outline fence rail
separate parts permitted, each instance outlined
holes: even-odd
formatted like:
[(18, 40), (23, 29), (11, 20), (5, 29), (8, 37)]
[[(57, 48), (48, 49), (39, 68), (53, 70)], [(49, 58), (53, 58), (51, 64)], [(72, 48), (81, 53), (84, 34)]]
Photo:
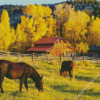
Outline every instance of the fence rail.
[(0, 52), (0, 59), (10, 59), (23, 60), (26, 58), (28, 59), (26, 60), (30, 60), (34, 62), (35, 61), (41, 60), (45, 61), (56, 60), (56, 59), (60, 60), (60, 57), (58, 56), (51, 56), (48, 54), (38, 54), (34, 53), (30, 54), (26, 54), (14, 52)]
[[(0, 59), (10, 59), (23, 60), (27, 59), (27, 61), (34, 61), (32, 62), (40, 60), (45, 61), (57, 60), (61, 62), (61, 60), (65, 58), (70, 59), (77, 61), (83, 60), (83, 56), (78, 56), (76, 55), (75, 57), (69, 56), (52, 56), (48, 54), (38, 54), (34, 53), (30, 54), (25, 54), (17, 52), (2, 52), (4, 51), (0, 52)], [(95, 56), (93, 57), (85, 56), (85, 58), (84, 56), (85, 60), (89, 60), (91, 62), (99, 63), (100, 59), (100, 58), (96, 58)]]

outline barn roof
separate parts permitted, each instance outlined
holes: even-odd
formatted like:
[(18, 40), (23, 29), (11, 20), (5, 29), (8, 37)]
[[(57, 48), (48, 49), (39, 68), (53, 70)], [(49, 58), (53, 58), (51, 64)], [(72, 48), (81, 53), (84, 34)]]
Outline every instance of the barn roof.
[(35, 44), (35, 46), (34, 47), (27, 50), (25, 51), (28, 52), (47, 52), (51, 49), (53, 48), (55, 42), (60, 39), (61, 40), (63, 40), (66, 44), (66, 42), (63, 38), (59, 37), (55, 37), (57, 38), (54, 37), (52, 38), (41, 38), (33, 44)]
[(54, 47), (49, 45), (47, 46), (34, 46), (34, 47), (27, 50), (27, 52), (45, 52), (53, 48)]
[(62, 41), (66, 42), (63, 38), (59, 37), (55, 37), (57, 38), (54, 37), (52, 38), (41, 38), (33, 44), (53, 44), (59, 39), (64, 40)]

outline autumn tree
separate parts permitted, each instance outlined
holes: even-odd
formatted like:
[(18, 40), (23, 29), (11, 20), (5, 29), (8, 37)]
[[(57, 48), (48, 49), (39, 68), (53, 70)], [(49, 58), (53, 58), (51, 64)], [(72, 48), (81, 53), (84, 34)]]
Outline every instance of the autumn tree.
[(24, 32), (27, 36), (27, 43), (30, 44), (28, 45), (32, 47), (34, 42), (38, 40), (40, 38), (44, 36), (48, 36), (47, 37), (52, 35), (54, 26), (56, 22), (55, 21), (53, 18), (52, 14), (51, 16), (52, 11), (48, 6), (44, 7), (46, 6), (38, 5), (28, 5), (23, 9), (23, 13), (28, 15), (28, 17), (24, 16), (21, 16), (21, 25), (20, 23), (21, 31)]
[(69, 43), (72, 43), (75, 48), (76, 43), (84, 42), (86, 38), (87, 30), (87, 26), (88, 28), (87, 24), (90, 20), (89, 16), (84, 12), (82, 11), (83, 12), (79, 11), (78, 12), (74, 12), (70, 14), (68, 21), (64, 24), (64, 28), (65, 32), (64, 31), (64, 36), (67, 41), (69, 41)]
[(5, 10), (4, 9), (1, 15), (0, 29), (0, 34), (1, 32), (0, 39), (0, 49), (4, 51), (8, 51), (9, 47), (10, 49), (11, 44), (15, 42), (15, 37), (16, 37), (14, 33), (14, 29), (12, 29), (10, 25), (10, 20), (9, 22), (10, 18), (9, 20), (9, 15), (7, 11)]
[(15, 43), (15, 47), (17, 51), (18, 52), (23, 52), (25, 49), (27, 45), (27, 34), (24, 33), (21, 29), (20, 24), (18, 24), (15, 32), (16, 36), (16, 42), (15, 40), (16, 45)]
[(100, 46), (100, 18), (97, 17), (95, 20), (93, 16), (92, 15), (91, 23), (91, 25), (90, 23), (88, 30), (89, 28), (89, 34), (86, 41), (88, 41), (86, 42), (92, 45), (95, 45)]
[(54, 44), (54, 48), (52, 49), (50, 53), (52, 54), (50, 55), (54, 55), (59, 56), (64, 54), (65, 56), (66, 52), (66, 43), (64, 43), (64, 42), (60, 40), (61, 41), (56, 41), (58, 42)]
[(56, 20), (52, 18), (54, 17), (52, 16), (51, 14), (49, 18), (46, 18), (45, 23), (46, 21), (47, 30), (45, 36), (46, 37), (55, 37), (56, 35), (56, 27), (57, 29), (56, 24)]
[[(62, 30), (64, 23), (68, 21), (70, 13), (73, 13), (74, 11), (74, 7), (71, 6), (73, 5), (69, 5), (66, 3), (60, 3), (62, 4), (55, 5), (54, 16), (56, 20), (57, 26), (57, 32), (58, 36), (62, 37), (63, 33), (63, 30)], [(60, 35), (59, 33), (60, 31)]]
[(80, 43), (76, 45), (76, 49), (80, 52), (78, 53), (83, 53), (83, 61), (84, 59), (84, 53), (86, 53), (89, 49), (89, 45), (85, 43), (81, 42)]

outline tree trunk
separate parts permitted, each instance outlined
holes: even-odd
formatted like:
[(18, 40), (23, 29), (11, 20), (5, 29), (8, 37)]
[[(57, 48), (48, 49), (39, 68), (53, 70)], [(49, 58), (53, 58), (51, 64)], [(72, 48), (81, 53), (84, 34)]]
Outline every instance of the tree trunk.
[(60, 25), (60, 37), (62, 37), (62, 27), (64, 26)]
[(83, 53), (83, 62), (84, 60), (84, 51)]

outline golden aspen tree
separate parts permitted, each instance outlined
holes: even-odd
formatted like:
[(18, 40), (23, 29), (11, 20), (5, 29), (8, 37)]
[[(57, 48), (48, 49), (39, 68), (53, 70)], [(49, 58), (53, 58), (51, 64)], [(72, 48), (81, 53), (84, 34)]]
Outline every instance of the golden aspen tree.
[(45, 36), (48, 37), (52, 37), (56, 36), (56, 21), (57, 20), (53, 19), (52, 14), (50, 17), (46, 19), (47, 31)]
[(68, 21), (70, 13), (74, 12), (74, 7), (71, 6), (73, 5), (69, 5), (66, 3), (60, 3), (62, 4), (55, 5), (54, 16), (56, 20), (57, 25), (56, 23), (57, 27), (57, 35), (58, 33), (60, 37), (64, 36), (63, 33), (63, 27), (64, 23)]
[(78, 12), (74, 12), (70, 14), (69, 19), (64, 25), (65, 32), (64, 35), (67, 40), (75, 46), (75, 44), (81, 42), (81, 41), (85, 41), (86, 36), (85, 38), (85, 36), (87, 32), (87, 24), (90, 20), (89, 16), (84, 12), (82, 11), (83, 12), (79, 11)]
[(4, 31), (5, 31), (3, 27), (3, 25), (4, 24), (0, 23), (0, 50), (3, 51), (4, 49), (4, 36), (5, 38)]
[(10, 21), (9, 23), (10, 20), (9, 15), (7, 11), (8, 10), (3, 10), (2, 14), (1, 15), (1, 23), (3, 23), (4, 27), (6, 30), (4, 30), (9, 32), (10, 30)]
[(84, 53), (86, 53), (89, 49), (89, 45), (85, 43), (81, 42), (78, 44), (77, 42), (76, 49), (81, 53), (83, 53), (83, 61), (84, 59)]
[[(27, 46), (27, 41), (26, 37), (27, 39), (27, 34), (23, 33), (23, 31), (21, 31), (20, 24), (18, 24), (16, 30), (15, 35), (16, 33), (16, 47), (17, 51), (22, 52), (24, 51), (26, 46)], [(25, 44), (26, 44), (26, 45), (25, 46)]]
[(23, 9), (23, 13), (28, 15), (28, 17), (22, 16), (21, 17), (21, 21), (20, 25), (21, 31), (25, 33), (26, 35), (27, 33), (27, 42), (29, 46), (30, 48), (30, 46), (32, 47), (34, 42), (38, 40), (40, 38), (44, 36), (51, 36), (49, 35), (53, 33), (53, 27), (55, 23), (55, 19), (54, 21), (53, 16), (51, 16), (52, 11), (47, 5), (47, 7), (40, 5), (28, 5)]
[[(13, 30), (12, 32), (13, 28), (12, 30), (10, 26), (10, 20), (9, 22), (10, 18), (9, 20), (9, 15), (7, 11), (5, 10), (4, 9), (1, 15), (1, 19), (0, 28), (0, 34), (1, 32), (0, 37), (2, 42), (1, 42), (0, 46), (1, 50), (5, 51), (9, 51), (8, 50), (10, 47), (11, 43), (13, 43), (15, 39), (15, 35)], [(12, 39), (13, 36), (13, 41)]]
[[(92, 17), (91, 25), (90, 23), (88, 30), (89, 28), (89, 32), (90, 34), (87, 39), (88, 43), (92, 44), (90, 45), (95, 45), (100, 46), (100, 18), (97, 17), (94, 21)], [(91, 40), (91, 41), (90, 42), (90, 40)]]
[(28, 5), (27, 6), (23, 8), (23, 13), (28, 15), (28, 18), (30, 16), (35, 17), (37, 14), (37, 6), (33, 4), (33, 5), (30, 4)]

